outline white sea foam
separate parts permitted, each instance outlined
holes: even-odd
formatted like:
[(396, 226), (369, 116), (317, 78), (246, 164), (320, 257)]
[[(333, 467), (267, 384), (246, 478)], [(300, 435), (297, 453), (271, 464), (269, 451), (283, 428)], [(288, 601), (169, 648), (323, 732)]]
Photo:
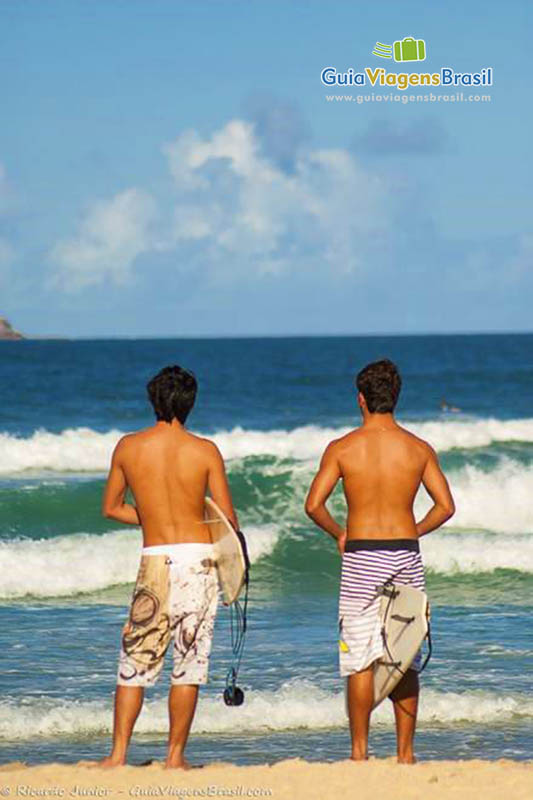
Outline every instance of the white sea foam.
[[(0, 433), (0, 473), (11, 474), (31, 470), (49, 470), (57, 472), (104, 471), (108, 468), (112, 451), (122, 432), (115, 430), (104, 433), (81, 427), (55, 434), (44, 430), (37, 430), (29, 437), (23, 438)], [(263, 455), (315, 462), (331, 439), (344, 435), (349, 429), (308, 425), (289, 430), (272, 430), (268, 431), (248, 430), (237, 427), (230, 431), (222, 431), (212, 435), (226, 459)], [(444, 451), (454, 448), (473, 448), (506, 441), (533, 442), (533, 419), (509, 420), (486, 419), (478, 420), (457, 419), (409, 423), (405, 425), (416, 434), (430, 441), (437, 450)]]
[(108, 468), (112, 451), (122, 433), (116, 430), (103, 433), (82, 427), (73, 429), (67, 429), (58, 434), (52, 433), (45, 430), (37, 430), (28, 438), (17, 437), (4, 433), (0, 435), (0, 473), (9, 474), (30, 470), (64, 472), (104, 471)]
[[(270, 455), (282, 458), (316, 461), (331, 440), (342, 436), (349, 432), (350, 427), (331, 428), (309, 425), (290, 430), (278, 430), (262, 431), (246, 430), (238, 427), (228, 432), (219, 432), (213, 436), (226, 459), (241, 458), (256, 455)], [(434, 448), (441, 452), (456, 448), (468, 449), (486, 446), (492, 443), (510, 441), (533, 442), (533, 419), (504, 420), (486, 419), (439, 420), (420, 422), (401, 422), (408, 430), (430, 442)]]
[(493, 572), (496, 569), (511, 569), (526, 573), (533, 573), (533, 535), (505, 535), (466, 533), (461, 534), (449, 533), (435, 533), (421, 539), (421, 547), (426, 567), (438, 573), (449, 575)]
[[(44, 598), (65, 597), (104, 590), (116, 585), (130, 584), (134, 581), (138, 567), (141, 539), (139, 531), (121, 531), (98, 535), (82, 533), (39, 540), (19, 540), (0, 542), (0, 560), (2, 564), (0, 575), (0, 599), (15, 599), (27, 596)], [(427, 568), (444, 575), (468, 574), (492, 572), (496, 569), (512, 569), (525, 573), (533, 573), (533, 536), (504, 534), (439, 532), (422, 539), (422, 552)], [(273, 525), (245, 527), (251, 563), (271, 554), (280, 538), (282, 529)]]
[[(526, 466), (507, 458), (500, 458), (496, 467), (487, 472), (472, 465), (467, 465), (447, 473), (448, 478), (456, 506), (456, 512), (446, 527), (491, 531), (508, 534), (521, 533), (533, 533), (533, 466)], [(430, 506), (430, 499), (421, 487), (415, 505), (415, 515), (419, 520)]]
[[(127, 584), (134, 581), (138, 567), (141, 544), (141, 536), (139, 530), (112, 532), (101, 535), (80, 533), (39, 540), (28, 539), (0, 542), (0, 560), (2, 567), (0, 574), (0, 599), (7, 599), (27, 596), (42, 597), (58, 597), (102, 590), (118, 584)], [(282, 530), (272, 525), (247, 527), (246, 533), (250, 558), (252, 563), (273, 551)]]
[(449, 474), (450, 480), (457, 508), (456, 514), (453, 519), (453, 525), (465, 528), (479, 528), (508, 533), (533, 532), (533, 466), (526, 467), (515, 461), (503, 458), (496, 468), (487, 473), (470, 464)]
[(533, 418), (509, 420), (500, 420), (492, 418), (476, 419), (435, 420), (404, 424), (412, 432), (431, 443), (433, 447), (439, 451), (445, 451), (454, 448), (462, 448), (467, 449), (487, 446), (493, 443), (514, 441), (521, 442), (533, 442)]
[[(192, 732), (199, 734), (225, 733), (272, 732), (298, 729), (315, 730), (346, 727), (343, 693), (325, 691), (306, 681), (287, 682), (276, 691), (262, 690), (247, 691), (244, 706), (229, 709), (219, 696), (212, 698), (201, 697)], [(0, 739), (27, 740), (37, 736), (85, 736), (111, 733), (112, 720), (111, 701), (70, 701), (44, 697), (34, 698), (26, 698), (23, 706), (11, 699), (0, 701)], [(443, 692), (427, 689), (421, 695), (419, 718), (421, 724), (503, 724), (517, 719), (533, 719), (533, 699), (524, 695), (501, 695), (485, 691), (455, 692)], [(164, 734), (169, 730), (166, 698), (146, 703), (136, 726), (137, 732)], [(373, 714), (373, 724), (390, 727), (394, 724), (391, 704), (384, 703)]]

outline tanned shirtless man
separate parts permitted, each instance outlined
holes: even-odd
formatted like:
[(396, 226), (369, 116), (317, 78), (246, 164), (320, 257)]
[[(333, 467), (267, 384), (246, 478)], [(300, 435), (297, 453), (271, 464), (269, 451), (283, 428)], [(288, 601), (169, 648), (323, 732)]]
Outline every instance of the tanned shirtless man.
[[(152, 427), (123, 437), (115, 448), (103, 498), (103, 515), (120, 522), (143, 527), (143, 549), (128, 619), (123, 627), (116, 688), (112, 753), (99, 765), (111, 767), (125, 764), (129, 741), (143, 702), (144, 688), (154, 684), (160, 673), (169, 643), (173, 640), (173, 666), (168, 704), (170, 721), (166, 767), (188, 768), (184, 753), (197, 702), (199, 685), (206, 682), (218, 596), (217, 576), (208, 529), (204, 522), (204, 499), (208, 492), (234, 526), (238, 527), (222, 458), (215, 444), (186, 430), (184, 424), (196, 398), (197, 382), (193, 374), (177, 366), (163, 368), (148, 384), (147, 389), (157, 420)], [(133, 494), (135, 506), (125, 501), (128, 487)]]
[[(319, 470), (311, 485), (305, 506), (306, 512), (314, 522), (336, 540), (342, 561), (339, 607), (340, 650), (339, 655), (341, 676), (347, 677), (347, 695), (353, 760), (367, 759), (370, 714), (373, 703), (373, 664), (383, 653), (377, 586), (393, 576), (396, 582), (424, 589), (424, 572), (417, 539), (442, 525), (454, 514), (455, 507), (447, 481), (431, 446), (399, 425), (393, 415), (401, 387), (401, 378), (395, 365), (389, 359), (368, 364), (357, 376), (358, 403), (364, 420), (361, 427), (330, 443), (323, 454)], [(394, 706), (397, 740), (397, 755), (399, 763), (415, 763), (413, 747), (419, 694), (418, 672), (421, 657), (420, 653), (390, 696)], [(342, 479), (348, 510), (346, 527), (339, 524), (328, 511), (326, 503), (339, 479)], [(434, 503), (420, 522), (415, 521), (413, 506), (416, 494), (422, 483)]]

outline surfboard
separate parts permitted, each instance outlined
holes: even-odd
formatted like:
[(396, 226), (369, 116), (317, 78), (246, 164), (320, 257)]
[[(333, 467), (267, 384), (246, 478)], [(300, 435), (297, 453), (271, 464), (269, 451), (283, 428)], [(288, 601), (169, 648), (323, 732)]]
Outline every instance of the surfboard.
[(249, 562), (245, 538), (242, 532), (235, 530), (221, 510), (211, 498), (206, 497), (204, 508), (204, 518), (209, 527), (210, 536), (214, 546), (216, 565), (219, 583), (225, 605), (230, 605), (237, 600), (245, 582), (249, 566)]
[[(413, 661), (424, 640), (428, 634), (430, 613), (427, 594), (413, 587), (399, 584), (389, 583), (382, 587), (380, 602), (380, 613), (384, 646), (384, 652), (374, 665), (374, 699), (372, 709), (376, 708), (396, 687)], [(345, 709), (348, 716), (347, 679), (345, 685)]]
[(429, 604), (425, 593), (411, 586), (391, 583), (384, 586), (380, 602), (380, 614), (382, 621), (382, 633), (384, 644), (384, 652), (381, 658), (376, 662), (374, 670), (374, 708), (382, 702), (396, 687), (411, 664), (428, 633), (429, 623)]

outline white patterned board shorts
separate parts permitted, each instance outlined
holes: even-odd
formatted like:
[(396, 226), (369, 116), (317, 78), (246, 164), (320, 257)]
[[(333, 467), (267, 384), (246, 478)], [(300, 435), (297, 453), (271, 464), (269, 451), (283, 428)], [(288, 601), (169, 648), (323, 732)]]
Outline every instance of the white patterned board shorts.
[(172, 685), (206, 683), (218, 598), (218, 578), (211, 544), (197, 543), (185, 543), (144, 548), (131, 603), (128, 619), (122, 630), (121, 647), (116, 684), (126, 686), (153, 686), (160, 675), (169, 644), (173, 640), (173, 666), (171, 680)]
[[(339, 651), (340, 673), (342, 677), (364, 670), (383, 655), (382, 624), (380, 614), (380, 596), (376, 588), (390, 579), (399, 584), (409, 585), (425, 592), (424, 569), (417, 539), (353, 539), (347, 541), (342, 560), (342, 566), (339, 605)], [(419, 671), (421, 662), (421, 652), (419, 651), (410, 668)]]

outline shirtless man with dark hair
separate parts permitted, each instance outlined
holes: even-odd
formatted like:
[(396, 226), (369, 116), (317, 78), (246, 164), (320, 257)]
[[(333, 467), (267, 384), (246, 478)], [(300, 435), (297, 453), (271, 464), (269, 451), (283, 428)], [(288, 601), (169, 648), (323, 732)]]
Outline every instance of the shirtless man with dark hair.
[[(373, 664), (382, 654), (378, 599), (374, 587), (394, 575), (397, 583), (407, 583), (424, 590), (424, 573), (418, 543), (420, 537), (439, 527), (454, 514), (455, 508), (447, 481), (440, 467), (435, 451), (425, 442), (398, 425), (393, 414), (401, 387), (401, 378), (395, 365), (389, 359), (366, 365), (357, 376), (358, 401), (363, 419), (361, 427), (330, 443), (323, 454), (319, 470), (311, 485), (305, 506), (306, 512), (314, 522), (336, 540), (342, 559), (339, 611), (341, 675), (348, 678), (347, 693), (353, 760), (367, 759), (370, 714), (373, 703)], [(392, 693), (396, 725), (398, 762), (414, 763), (413, 747), (419, 694), (418, 673), (420, 654)], [(325, 505), (340, 478), (349, 508), (346, 527), (335, 521)], [(422, 520), (416, 523), (413, 511), (415, 496), (422, 483), (434, 503)]]
[[(177, 366), (165, 368), (149, 382), (147, 389), (157, 420), (152, 427), (123, 437), (115, 448), (103, 498), (102, 511), (105, 516), (123, 523), (143, 527), (143, 547), (140, 565), (128, 619), (123, 629), (117, 679), (112, 753), (99, 764), (109, 767), (125, 764), (128, 746), (134, 725), (142, 706), (145, 687), (153, 685), (159, 676), (168, 646), (173, 641), (173, 667), (169, 700), (170, 725), (166, 767), (187, 767), (184, 752), (197, 701), (199, 684), (206, 682), (218, 593), (217, 576), (208, 529), (204, 522), (204, 499), (208, 492), (234, 526), (238, 527), (222, 458), (215, 444), (188, 432), (183, 425), (195, 401), (197, 385), (193, 374)], [(125, 502), (128, 487), (133, 494), (135, 505)]]

